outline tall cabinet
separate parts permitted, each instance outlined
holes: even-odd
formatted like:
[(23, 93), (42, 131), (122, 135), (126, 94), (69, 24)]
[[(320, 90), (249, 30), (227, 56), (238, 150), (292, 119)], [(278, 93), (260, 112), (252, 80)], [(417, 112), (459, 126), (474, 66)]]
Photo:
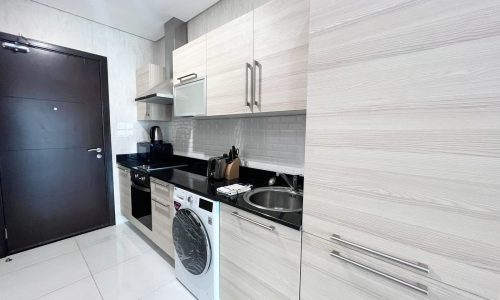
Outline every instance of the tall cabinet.
[(305, 172), (304, 227), (301, 287), (301, 299), (473, 299), (478, 296), (490, 299), (500, 299), (500, 42), (498, 17), (500, 6), (499, 1), (374, 1), (362, 6), (356, 1), (311, 0)]

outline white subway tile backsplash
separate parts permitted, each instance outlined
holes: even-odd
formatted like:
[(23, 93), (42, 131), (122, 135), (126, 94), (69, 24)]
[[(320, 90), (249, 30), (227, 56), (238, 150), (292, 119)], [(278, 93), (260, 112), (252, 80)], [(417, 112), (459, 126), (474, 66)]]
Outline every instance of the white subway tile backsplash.
[(245, 166), (295, 174), (303, 174), (305, 139), (305, 115), (281, 116), (222, 119), (183, 119), (161, 124), (166, 139), (174, 145), (174, 150), (176, 154), (205, 159), (227, 153), (232, 144), (240, 149), (240, 156)]

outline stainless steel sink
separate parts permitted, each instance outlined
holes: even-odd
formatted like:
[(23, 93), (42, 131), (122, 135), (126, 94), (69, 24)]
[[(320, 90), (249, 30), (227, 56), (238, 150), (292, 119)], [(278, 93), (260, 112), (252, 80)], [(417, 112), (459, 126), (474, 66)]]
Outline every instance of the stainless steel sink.
[(303, 197), (301, 192), (297, 192), (290, 188), (286, 187), (265, 187), (261, 188), (257, 188), (248, 192), (244, 196), (244, 200), (249, 204), (259, 209), (282, 212), (295, 212), (302, 211), (303, 201)]

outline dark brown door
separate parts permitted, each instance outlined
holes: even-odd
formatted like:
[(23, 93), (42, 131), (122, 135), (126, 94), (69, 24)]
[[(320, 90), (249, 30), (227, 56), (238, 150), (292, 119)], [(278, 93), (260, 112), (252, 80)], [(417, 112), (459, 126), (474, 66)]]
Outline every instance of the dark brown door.
[(0, 53), (0, 171), (5, 223), (8, 233), (7, 245), (8, 253), (12, 253), (110, 224), (109, 204), (106, 195), (106, 169), (104, 153), (88, 152), (91, 148), (104, 148), (102, 86), (101, 70), (99, 61), (50, 49), (31, 47), (29, 53), (16, 52), (1, 47)]

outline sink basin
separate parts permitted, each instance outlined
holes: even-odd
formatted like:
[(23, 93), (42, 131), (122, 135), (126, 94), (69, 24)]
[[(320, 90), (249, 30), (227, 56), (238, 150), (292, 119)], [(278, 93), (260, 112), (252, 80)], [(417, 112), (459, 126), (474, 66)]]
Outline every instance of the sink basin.
[(244, 196), (244, 200), (249, 204), (257, 208), (265, 210), (283, 212), (297, 212), (302, 211), (303, 201), (302, 193), (298, 192), (286, 187), (264, 187), (262, 188), (257, 188), (248, 192)]

